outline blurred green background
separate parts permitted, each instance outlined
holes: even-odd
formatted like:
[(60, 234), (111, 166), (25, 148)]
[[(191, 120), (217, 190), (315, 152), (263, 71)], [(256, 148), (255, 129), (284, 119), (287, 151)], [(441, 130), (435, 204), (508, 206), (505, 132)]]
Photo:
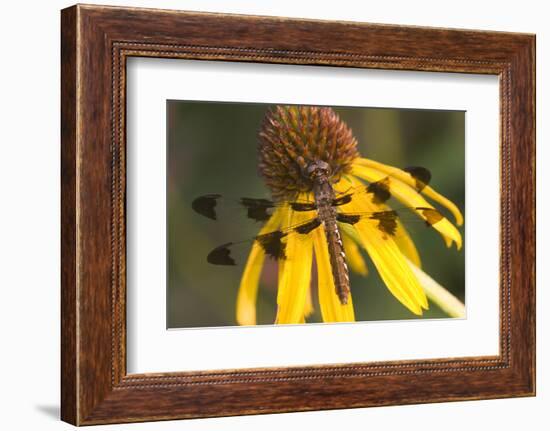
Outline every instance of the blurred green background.
[[(257, 172), (257, 134), (263, 117), (271, 105), (256, 104), (168, 101), (167, 200), (167, 281), (167, 327), (172, 328), (236, 325), (235, 308), (237, 293), (243, 266), (231, 267), (209, 265), (205, 257), (211, 249), (223, 243), (250, 238), (256, 235), (261, 226), (246, 218), (244, 214), (230, 214), (216, 222), (196, 214), (191, 208), (191, 201), (200, 194), (217, 193), (236, 198), (243, 196), (270, 198), (270, 194)], [(453, 201), (464, 214), (465, 188), (465, 114), (460, 111), (332, 107), (351, 128), (358, 142), (361, 155), (395, 167), (420, 166), (428, 168), (432, 174), (431, 186)], [(463, 301), (465, 285), (464, 250), (447, 249), (436, 231), (407, 225), (421, 256), (424, 271)], [(401, 305), (389, 292), (379, 277), (368, 255), (364, 253), (369, 270), (367, 278), (351, 274), (351, 287), (357, 320), (393, 320), (418, 318)], [(258, 324), (273, 324), (276, 308), (276, 271), (264, 271), (260, 286), (257, 305)], [(435, 305), (430, 303), (430, 308), (421, 318), (441, 318), (448, 317)], [(318, 305), (314, 303), (315, 312), (307, 322), (322, 322)], [(454, 220), (446, 210), (436, 205), (443, 214)]]

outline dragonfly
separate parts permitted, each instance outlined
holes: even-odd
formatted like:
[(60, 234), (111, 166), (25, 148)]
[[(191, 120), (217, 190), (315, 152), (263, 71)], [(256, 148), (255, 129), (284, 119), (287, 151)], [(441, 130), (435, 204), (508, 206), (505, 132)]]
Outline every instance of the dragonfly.
[[(322, 225), (324, 229), (335, 290), (341, 304), (347, 304), (350, 291), (350, 280), (341, 233), (341, 224), (352, 225), (364, 220), (373, 223), (382, 233), (384, 238), (395, 238), (399, 222), (410, 209), (423, 216), (416, 221), (421, 221), (430, 227), (442, 219), (443, 215), (432, 207), (408, 207), (397, 209), (390, 209), (384, 205), (392, 196), (390, 190), (391, 174), (378, 181), (351, 188), (344, 192), (336, 192), (330, 180), (330, 167), (326, 162), (317, 160), (307, 165), (303, 173), (312, 181), (313, 202), (297, 201), (278, 202), (262, 198), (252, 198), (244, 197), (237, 199), (237, 203), (244, 208), (249, 219), (259, 222), (266, 222), (278, 206), (285, 205), (296, 212), (311, 212), (313, 217), (303, 222), (285, 229), (280, 229), (255, 236), (251, 240), (225, 243), (213, 249), (207, 256), (208, 263), (216, 265), (236, 265), (232, 250), (239, 245), (252, 241), (260, 245), (268, 257), (278, 260), (286, 260), (285, 247), (285, 239), (292, 235), (307, 235)], [(213, 220), (218, 220), (218, 204), (224, 197), (220, 194), (206, 194), (198, 197), (191, 202), (193, 210), (203, 216)], [(383, 209), (378, 211), (354, 213), (342, 211), (340, 207), (352, 202), (356, 194), (370, 194), (372, 202)], [(431, 181), (431, 174), (428, 169), (421, 167), (411, 167), (403, 169), (414, 178), (416, 190), (420, 192)]]

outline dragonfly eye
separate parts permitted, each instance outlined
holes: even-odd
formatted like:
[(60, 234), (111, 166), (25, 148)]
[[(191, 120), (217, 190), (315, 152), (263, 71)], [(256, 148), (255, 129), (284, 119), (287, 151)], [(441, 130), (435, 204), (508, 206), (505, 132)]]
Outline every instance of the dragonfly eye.
[(306, 176), (311, 179), (321, 176), (321, 175), (326, 176), (330, 176), (331, 171), (330, 166), (327, 162), (320, 160), (315, 161), (308, 164), (305, 170)]

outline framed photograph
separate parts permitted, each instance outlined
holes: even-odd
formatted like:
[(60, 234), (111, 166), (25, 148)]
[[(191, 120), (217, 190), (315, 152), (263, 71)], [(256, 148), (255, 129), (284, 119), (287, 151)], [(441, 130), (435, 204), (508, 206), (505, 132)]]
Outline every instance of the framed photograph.
[(61, 419), (81, 425), (527, 396), (535, 395), (535, 35), (81, 5), (62, 10), (62, 386)]

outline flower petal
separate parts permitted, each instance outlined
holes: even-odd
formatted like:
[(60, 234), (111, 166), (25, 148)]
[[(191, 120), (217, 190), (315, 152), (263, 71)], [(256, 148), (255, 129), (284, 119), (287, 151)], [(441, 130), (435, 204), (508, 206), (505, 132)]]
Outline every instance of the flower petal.
[(413, 263), (418, 267), (421, 268), (421, 260), (417, 249), (413, 241), (408, 232), (401, 221), (397, 219), (397, 227), (395, 236), (394, 241), (404, 255)]
[[(291, 324), (303, 322), (306, 309), (307, 296), (311, 281), (312, 259), (313, 252), (312, 245), (312, 239), (310, 234), (292, 234), (287, 237), (286, 244), (286, 259), (284, 260), (283, 269), (278, 273), (280, 274), (278, 286), (277, 301), (278, 306), (276, 323), (283, 324)], [(283, 226), (285, 228), (296, 225), (311, 218), (311, 215), (306, 212), (295, 211), (289, 210), (289, 216)]]
[(324, 322), (354, 322), (355, 318), (351, 293), (348, 297), (348, 304), (342, 305), (336, 293), (333, 279), (327, 243), (323, 225), (318, 228), (312, 232), (313, 242), (317, 266), (319, 302), (322, 316)]
[(314, 311), (311, 289), (311, 285), (309, 285), (307, 291), (306, 300), (304, 310), (304, 318), (310, 316)]
[(346, 256), (346, 260), (352, 270), (360, 275), (365, 276), (368, 274), (368, 269), (365, 261), (361, 253), (357, 244), (352, 237), (351, 237), (343, 230), (341, 230), (342, 236), (342, 240)]
[[(236, 320), (239, 325), (256, 325), (256, 303), (259, 281), (265, 258), (265, 253), (261, 246), (255, 241), (253, 244), (242, 275), (236, 303)], [(277, 229), (281, 223), (283, 216), (287, 211), (284, 207), (277, 209), (259, 232), (260, 235)]]
[[(392, 195), (409, 207), (433, 208), (414, 188), (399, 180), (392, 177), (389, 187)], [(444, 217), (432, 225), (442, 236), (446, 243), (447, 247), (451, 246), (453, 240), (456, 244), (458, 250), (462, 247), (462, 238), (460, 233), (454, 225)], [(387, 174), (378, 170), (355, 163), (352, 168), (351, 174), (372, 183), (386, 178)], [(422, 211), (415, 211), (422, 219), (428, 220)]]
[[(412, 187), (415, 187), (415, 180), (410, 174), (400, 169), (365, 158), (357, 158), (354, 163), (375, 169), (379, 171), (392, 176), (407, 184)], [(460, 211), (456, 205), (448, 199), (438, 193), (432, 188), (427, 185), (422, 189), (421, 193), (432, 199), (448, 209), (452, 213), (455, 218), (456, 224), (460, 227), (463, 223), (463, 217)]]
[[(404, 255), (418, 267), (421, 267), (421, 259), (414, 243), (408, 232), (401, 221), (397, 219), (396, 233), (394, 239), (395, 242)], [(343, 194), (355, 184), (361, 187), (361, 183), (353, 182), (355, 180), (349, 176), (336, 184), (335, 188), (338, 192)], [(345, 236), (349, 237), (356, 245), (358, 242), (362, 245), (361, 241), (357, 236), (355, 230), (352, 230), (350, 225), (340, 224), (340, 226)], [(381, 210), (386, 211), (392, 209), (386, 205), (378, 205), (383, 208), (377, 208), (377, 211)], [(345, 211), (352, 211), (346, 205), (350, 204), (345, 204), (340, 206), (340, 210)], [(354, 263), (350, 260), (349, 263), (351, 267)], [(343, 245), (346, 246), (345, 240)], [(346, 254), (348, 255), (347, 249)]]
[[(392, 238), (385, 237), (383, 233), (369, 220), (361, 220), (354, 226), (382, 279), (392, 294), (411, 311), (418, 315), (422, 315), (422, 308), (427, 309), (428, 305), (426, 296), (418, 280), (410, 268), (404, 256)], [(354, 212), (369, 212), (375, 210), (375, 207), (366, 196), (358, 196), (349, 204)]]

